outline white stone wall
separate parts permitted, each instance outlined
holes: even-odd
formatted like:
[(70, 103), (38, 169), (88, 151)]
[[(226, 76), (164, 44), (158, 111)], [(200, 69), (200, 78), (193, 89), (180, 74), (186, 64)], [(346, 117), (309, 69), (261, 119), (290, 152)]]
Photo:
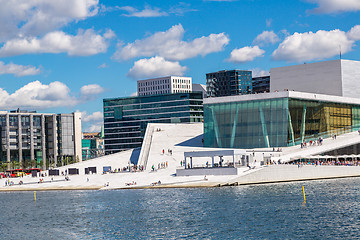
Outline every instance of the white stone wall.
[(75, 147), (74, 145), (75, 150), (75, 154), (76, 158), (78, 158), (81, 163), (82, 159), (82, 143), (81, 118), (81, 113), (79, 112), (75, 112), (73, 113), (74, 117), (74, 141)]
[(343, 92), (343, 96), (349, 97), (360, 98), (360, 61), (341, 60), (342, 65), (341, 63), (342, 81), (343, 85), (342, 88)]
[(300, 167), (296, 165), (273, 165), (264, 168), (258, 171), (250, 172), (247, 176), (242, 176), (232, 181), (234, 182), (238, 182), (238, 184), (251, 184), (264, 183), (285, 182), (307, 180), (323, 179), (334, 178), (351, 177), (360, 176), (360, 166), (319, 166), (307, 165)]
[(330, 95), (343, 96), (342, 86), (341, 71), (341, 60), (334, 60), (332, 61), (328, 61), (306, 64), (285, 67), (273, 68), (270, 71), (270, 92), (279, 91), (284, 91), (284, 89), (313, 93), (326, 94)]

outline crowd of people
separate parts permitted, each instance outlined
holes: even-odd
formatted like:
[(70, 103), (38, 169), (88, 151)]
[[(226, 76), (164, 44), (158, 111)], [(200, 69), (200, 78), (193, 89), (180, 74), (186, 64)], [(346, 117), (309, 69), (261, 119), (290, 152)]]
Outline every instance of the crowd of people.
[(112, 173), (130, 172), (141, 172), (145, 170), (145, 167), (142, 165), (134, 165), (130, 167), (130, 168), (129, 170), (129, 166), (128, 166), (121, 168), (116, 168), (112, 170), (107, 171), (103, 171), (103, 174)]
[[(300, 148), (304, 148), (312, 146), (321, 146), (323, 142), (323, 138), (321, 137), (320, 137), (316, 140), (311, 140), (307, 142), (306, 141), (302, 142), (300, 146), (302, 147)], [(335, 138), (332, 139), (336, 139), (336, 134), (335, 136), (334, 134)]]
[(168, 167), (168, 162), (167, 161), (165, 162), (158, 163), (157, 169), (154, 164), (153, 166), (152, 164), (151, 170), (153, 171), (161, 169), (164, 169)]
[(308, 165), (319, 166), (323, 165), (334, 166), (360, 166), (360, 160), (338, 160), (332, 159), (334, 160), (314, 160), (300, 161), (296, 161), (291, 164), (295, 165), (299, 165), (297, 166), (300, 167), (304, 165)]

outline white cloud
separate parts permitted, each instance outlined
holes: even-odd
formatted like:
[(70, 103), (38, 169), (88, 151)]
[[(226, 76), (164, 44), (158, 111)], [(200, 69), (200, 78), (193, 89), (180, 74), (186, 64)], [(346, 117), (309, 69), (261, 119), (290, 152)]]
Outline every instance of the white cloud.
[(257, 46), (249, 47), (251, 46), (247, 46), (239, 49), (234, 49), (231, 53), (229, 60), (228, 58), (227, 60), (231, 62), (242, 63), (253, 61), (256, 57), (261, 57), (266, 52)]
[(90, 85), (86, 85), (82, 87), (81, 86), (80, 93), (83, 95), (96, 95), (101, 93), (105, 91), (104, 90), (100, 85), (96, 84), (88, 84)]
[(276, 34), (272, 31), (265, 31), (263, 32), (257, 36), (253, 42), (253, 44), (262, 45), (272, 44), (276, 43), (280, 41), (280, 39), (277, 34)]
[(37, 68), (33, 66), (29, 65), (25, 66), (23, 65), (19, 65), (12, 63), (5, 64), (4, 62), (0, 61), (0, 75), (5, 74), (13, 74), (18, 77), (26, 76), (31, 75), (36, 75), (40, 73), (41, 72), (40, 68)]
[(133, 67), (132, 67), (128, 73), (128, 76), (134, 79), (157, 77), (173, 75), (182, 76), (187, 69), (187, 68), (180, 65), (179, 62), (174, 62), (168, 61), (161, 57), (156, 56), (149, 59), (141, 59), (135, 62)]
[(138, 96), (138, 92), (135, 92), (129, 95), (132, 97)]
[(295, 33), (287, 37), (279, 46), (273, 53), (272, 55), (275, 60), (281, 60), (297, 62), (316, 60), (320, 60), (324, 59), (338, 55), (341, 47), (342, 53), (346, 53), (352, 50), (353, 44), (354, 46), (354, 41), (348, 38), (346, 33), (342, 31), (337, 30), (328, 31), (320, 30), (315, 33), (311, 32), (299, 33)]
[(198, 10), (191, 8), (191, 5), (187, 3), (181, 2), (180, 1), (177, 5), (173, 6), (169, 9), (169, 13), (172, 14), (179, 15), (177, 16), (182, 16), (186, 13), (189, 12), (193, 12), (198, 11)]
[(168, 16), (168, 13), (161, 11), (161, 9), (157, 8), (152, 8), (149, 6), (145, 6), (145, 9), (141, 10), (141, 11), (133, 7), (129, 6), (123, 6), (125, 7), (120, 7), (117, 9), (123, 10), (128, 12), (127, 14), (123, 14), (123, 16), (132, 17), (153, 17)]
[(77, 104), (77, 98), (70, 96), (70, 90), (64, 83), (58, 82), (53, 82), (48, 85), (42, 83), (38, 81), (34, 81), (27, 84), (14, 92), (15, 93), (10, 94), (6, 91), (0, 87), (0, 108), (4, 109), (21, 108), (42, 109), (54, 107), (65, 106), (71, 106)]
[(268, 75), (270, 75), (270, 72), (268, 70), (264, 70), (257, 68), (253, 68), (255, 69), (250, 69), (252, 72), (252, 77), (270, 76)]
[(347, 34), (348, 38), (355, 41), (359, 41), (360, 39), (360, 25), (357, 25), (352, 28), (351, 29)]
[(199, 55), (204, 56), (210, 53), (222, 51), (224, 47), (229, 43), (229, 39), (224, 33), (216, 34), (211, 34), (206, 37), (197, 38), (190, 42), (182, 41), (185, 32), (181, 24), (172, 27), (168, 30), (164, 32), (158, 32), (144, 39), (129, 43), (123, 47), (118, 45), (118, 49), (113, 56), (114, 59), (119, 60), (126, 60), (137, 57), (150, 57), (157, 55), (169, 60), (176, 61), (195, 57)]
[(63, 0), (59, 1), (45, 0), (0, 0), (0, 42), (6, 41), (13, 38), (34, 37), (60, 28), (71, 22), (82, 20), (95, 15), (98, 13), (99, 4), (99, 0)]
[(84, 123), (83, 125), (85, 128), (85, 132), (97, 132), (101, 131), (101, 127), (103, 126), (103, 113), (99, 111), (97, 112), (93, 112), (92, 114), (88, 114), (86, 111), (82, 111), (84, 112), (81, 112), (82, 116), (82, 122)]
[(5, 89), (0, 88), (0, 109), (11, 109), (15, 108), (34, 109), (47, 109), (56, 107), (71, 106), (81, 103), (88, 100), (81, 96), (77, 98), (71, 94), (69, 87), (65, 84), (61, 82), (56, 81), (48, 84), (43, 84), (39, 81), (33, 81), (20, 88), (13, 93), (8, 93)]
[(110, 30), (106, 31), (103, 36), (96, 34), (92, 28), (87, 30), (79, 30), (77, 35), (68, 35), (61, 31), (50, 32), (40, 39), (36, 38), (19, 38), (7, 41), (0, 50), (0, 56), (3, 57), (34, 53), (66, 53), (71, 56), (88, 56), (106, 52), (109, 44), (108, 40), (114, 36), (114, 33)]
[(103, 117), (103, 113), (99, 111), (95, 112), (91, 113), (93, 114), (88, 115), (86, 111), (84, 112), (82, 112), (82, 121), (86, 122), (97, 121), (102, 121)]
[(311, 11), (311, 12), (316, 13), (333, 13), (348, 12), (352, 12), (359, 11), (360, 9), (360, 1), (358, 0), (308, 0), (308, 2), (314, 3), (318, 5), (318, 7), (312, 10)]
[(102, 64), (97, 67), (97, 68), (101, 69), (110, 67), (105, 63)]
[(85, 128), (85, 132), (99, 132), (101, 131), (101, 127), (104, 125), (101, 123), (94, 123), (96, 124), (91, 124), (89, 127)]

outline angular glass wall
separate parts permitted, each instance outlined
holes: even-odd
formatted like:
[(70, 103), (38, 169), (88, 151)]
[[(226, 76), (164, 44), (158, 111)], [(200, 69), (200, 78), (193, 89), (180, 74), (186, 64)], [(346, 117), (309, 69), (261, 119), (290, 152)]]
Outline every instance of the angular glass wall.
[(295, 145), (299, 144), (305, 140), (315, 140), (321, 137), (325, 138), (330, 137), (333, 135), (337, 135), (352, 131), (358, 130), (360, 123), (360, 115), (359, 106), (348, 104), (316, 101), (293, 99), (289, 99), (289, 116), (293, 132), (289, 131), (289, 137), (288, 139), (289, 145), (293, 145), (291, 137), (293, 133)]
[(288, 101), (285, 99), (273, 99), (250, 101), (224, 103), (208, 104), (204, 105), (204, 145), (207, 147), (234, 148), (253, 148), (274, 147), (287, 146), (288, 128)]
[(280, 99), (270, 99), (224, 103), (204, 104), (204, 146), (209, 147), (232, 148), (264, 148), (281, 147), (297, 145), (304, 141), (316, 140), (320, 137), (325, 138), (345, 133), (360, 130), (360, 106), (351, 104), (324, 102), (312, 100), (282, 98)]

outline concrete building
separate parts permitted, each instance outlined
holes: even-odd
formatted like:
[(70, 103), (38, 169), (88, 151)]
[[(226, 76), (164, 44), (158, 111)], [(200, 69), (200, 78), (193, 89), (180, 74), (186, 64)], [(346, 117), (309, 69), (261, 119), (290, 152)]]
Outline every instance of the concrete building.
[(202, 122), (203, 118), (203, 97), (201, 92), (190, 92), (186, 93), (178, 93), (158, 95), (105, 99), (103, 100), (104, 108), (104, 128), (105, 154), (108, 154), (135, 148), (141, 147), (146, 129), (148, 123), (185, 123)]
[(252, 93), (252, 71), (234, 70), (225, 70), (206, 74), (206, 78), (207, 96), (210, 97), (215, 97), (230, 96), (237, 95), (248, 94)]
[(174, 93), (185, 93), (192, 92), (192, 78), (190, 77), (166, 76), (168, 77), (154, 78), (155, 79), (138, 80), (137, 83), (137, 88), (138, 96), (154, 95)]
[(285, 89), (297, 91), (323, 94), (348, 97), (359, 98), (360, 94), (359, 82), (360, 80), (360, 61), (342, 60), (333, 60), (331, 61), (327, 61), (291, 66), (286, 67), (272, 68), (270, 71), (271, 80), (270, 87), (270, 92), (278, 91), (282, 91)]
[(289, 91), (268, 93), (204, 99), (204, 147), (253, 149), (254, 148), (270, 148), (285, 147), (299, 145), (305, 141), (315, 141), (320, 138), (328, 138), (334, 135), (338, 135), (353, 131), (360, 130), (360, 102), (359, 98), (350, 98), (318, 94)]
[(32, 111), (23, 111), (19, 110), (9, 112), (5, 111), (0, 112), (1, 145), (0, 158), (2, 162), (6, 162), (13, 167), (19, 167), (27, 165), (35, 165), (44, 169), (50, 166), (56, 166), (63, 165), (70, 162), (82, 161), (81, 148), (81, 113), (63, 114), (39, 113)]

